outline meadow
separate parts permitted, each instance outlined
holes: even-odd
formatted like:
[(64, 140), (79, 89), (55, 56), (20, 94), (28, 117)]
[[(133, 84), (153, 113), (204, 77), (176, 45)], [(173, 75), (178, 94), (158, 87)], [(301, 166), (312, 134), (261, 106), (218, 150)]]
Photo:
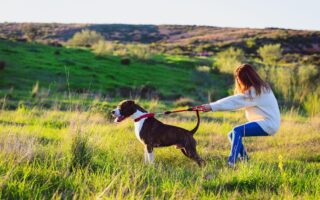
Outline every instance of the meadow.
[[(143, 146), (135, 137), (133, 130), (133, 123), (129, 119), (119, 124), (115, 124), (103, 114), (87, 111), (68, 111), (19, 108), (11, 111), (2, 110), (0, 114), (0, 189), (0, 199), (160, 199), (315, 199), (319, 196), (320, 188), (320, 154), (320, 145), (320, 117), (306, 118), (293, 111), (287, 111), (282, 113), (282, 123), (280, 131), (274, 137), (246, 138), (244, 142), (250, 154), (250, 162), (239, 163), (234, 170), (225, 166), (230, 146), (226, 135), (235, 125), (244, 122), (243, 112), (211, 113), (201, 113), (202, 123), (195, 137), (198, 142), (198, 153), (207, 161), (207, 165), (201, 169), (193, 161), (189, 160), (173, 147), (155, 149), (156, 164), (147, 166), (143, 161)], [(195, 113), (185, 113), (158, 118), (165, 122), (190, 129), (195, 125)], [(160, 102), (153, 101), (142, 103), (152, 112), (164, 107)]]
[[(161, 44), (144, 44), (112, 42), (101, 40), (101, 34), (84, 31), (83, 42), (90, 41), (86, 34), (96, 35), (100, 40), (91, 46), (84, 43), (75, 47), (43, 44), (31, 41), (16, 42), (17, 38), (0, 39), (0, 199), (316, 199), (320, 194), (320, 140), (319, 73), (318, 64), (310, 60), (314, 55), (294, 55), (298, 60), (287, 62), (285, 58), (291, 58), (293, 54), (282, 55), (281, 45), (258, 46), (254, 41), (250, 41), (255, 48), (249, 53), (232, 47), (226, 50), (214, 48), (213, 57), (190, 55), (180, 55), (194, 47), (173, 45), (165, 51), (150, 55), (148, 51), (156, 46), (162, 48)], [(270, 81), (281, 106), (282, 120), (280, 130), (275, 136), (243, 139), (251, 160), (247, 162), (239, 162), (234, 169), (227, 167), (226, 162), (230, 147), (227, 135), (232, 128), (246, 121), (243, 111), (231, 112), (201, 113), (201, 125), (195, 136), (198, 143), (197, 149), (200, 155), (208, 163), (202, 169), (173, 147), (155, 149), (155, 165), (145, 164), (143, 160), (143, 145), (135, 138), (132, 121), (128, 119), (119, 124), (114, 124), (110, 112), (120, 100), (128, 98), (134, 99), (150, 112), (161, 112), (200, 104), (219, 99), (232, 93), (233, 82), (232, 69), (240, 62), (252, 62), (261, 74)], [(195, 126), (196, 118), (195, 113), (187, 112), (165, 116), (157, 116), (161, 121), (191, 130)]]

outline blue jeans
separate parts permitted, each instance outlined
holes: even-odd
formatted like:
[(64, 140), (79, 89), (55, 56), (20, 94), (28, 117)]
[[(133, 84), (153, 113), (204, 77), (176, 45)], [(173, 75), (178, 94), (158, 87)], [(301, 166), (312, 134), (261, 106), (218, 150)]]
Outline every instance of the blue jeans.
[(228, 159), (228, 162), (235, 164), (236, 161), (239, 155), (242, 157), (246, 157), (247, 155), (246, 151), (242, 142), (242, 137), (262, 136), (268, 136), (268, 134), (261, 128), (257, 122), (251, 122), (235, 127), (228, 135), (229, 139), (231, 143), (231, 150), (230, 155)]

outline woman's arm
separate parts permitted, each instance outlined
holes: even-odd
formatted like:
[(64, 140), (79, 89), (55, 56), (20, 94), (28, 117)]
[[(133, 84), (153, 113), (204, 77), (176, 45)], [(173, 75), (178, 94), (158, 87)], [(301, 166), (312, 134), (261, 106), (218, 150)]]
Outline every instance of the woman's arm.
[(216, 111), (220, 111), (237, 110), (242, 108), (254, 106), (256, 105), (256, 101), (252, 98), (251, 99), (248, 95), (240, 94), (236, 94), (238, 95), (233, 95), (219, 100), (215, 102), (213, 102), (209, 104), (204, 104), (204, 111), (211, 111), (209, 110)]

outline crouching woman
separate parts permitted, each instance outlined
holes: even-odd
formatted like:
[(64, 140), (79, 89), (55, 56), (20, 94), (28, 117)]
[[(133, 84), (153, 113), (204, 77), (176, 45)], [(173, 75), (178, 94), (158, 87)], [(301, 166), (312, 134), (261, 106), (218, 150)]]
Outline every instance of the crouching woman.
[(248, 159), (247, 153), (242, 142), (242, 137), (265, 136), (274, 135), (280, 127), (280, 114), (277, 101), (271, 89), (267, 83), (263, 81), (250, 64), (243, 64), (236, 69), (234, 74), (235, 76), (235, 94), (212, 103), (199, 106), (206, 111), (224, 111), (237, 110), (243, 108), (245, 111), (246, 117), (249, 122), (246, 123), (233, 128), (233, 130), (228, 134), (231, 145), (231, 151), (228, 160), (228, 166), (234, 167), (238, 158), (243, 159)]

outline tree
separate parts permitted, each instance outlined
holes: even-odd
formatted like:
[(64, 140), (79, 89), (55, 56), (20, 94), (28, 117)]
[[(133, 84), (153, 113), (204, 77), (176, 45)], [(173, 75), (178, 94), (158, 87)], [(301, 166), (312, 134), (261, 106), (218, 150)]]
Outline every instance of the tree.
[(239, 49), (231, 47), (223, 51), (218, 53), (216, 57), (215, 63), (218, 67), (219, 71), (229, 73), (233, 73), (236, 67), (237, 67), (245, 61), (245, 55), (242, 49)]
[(263, 61), (266, 65), (273, 66), (277, 65), (277, 63), (280, 59), (282, 55), (282, 51), (281, 46), (280, 44), (268, 44), (263, 46), (258, 49), (258, 52)]

